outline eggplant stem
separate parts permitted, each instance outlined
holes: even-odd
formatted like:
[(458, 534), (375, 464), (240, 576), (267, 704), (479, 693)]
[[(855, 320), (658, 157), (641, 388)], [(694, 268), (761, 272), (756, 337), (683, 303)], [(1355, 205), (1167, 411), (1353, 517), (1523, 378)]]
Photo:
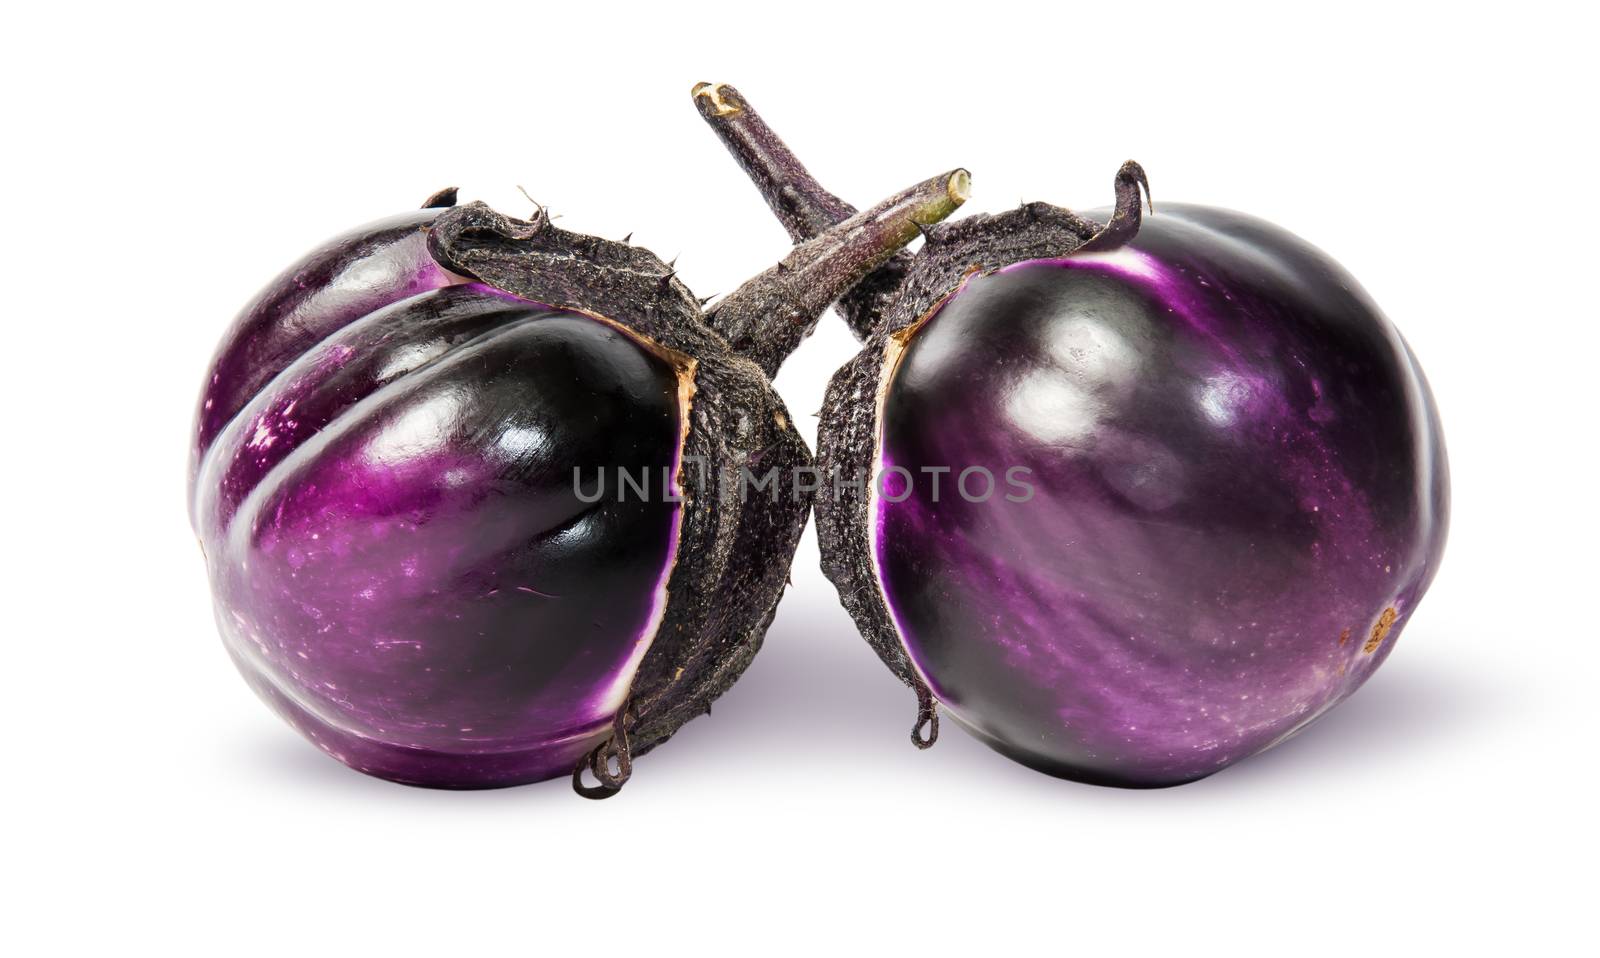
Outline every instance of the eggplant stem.
[[(796, 243), (808, 240), (857, 214), (857, 208), (823, 188), (736, 88), (727, 84), (699, 83), (691, 91), (696, 108), (761, 193), (767, 204)], [(838, 299), (839, 310), (858, 340), (867, 341), (895, 299), (913, 261), (911, 252), (902, 248)]]
[(691, 90), (696, 108), (756, 186), (771, 209), (796, 243), (812, 238), (857, 213), (857, 208), (824, 189), (793, 153), (733, 86), (726, 84), (700, 83)]
[(969, 198), (970, 176), (965, 169), (956, 169), (927, 179), (830, 228), (796, 248), (779, 263), (751, 279), (720, 301), (708, 314), (709, 324), (727, 339), (735, 352), (758, 363), (769, 376), (813, 329), (822, 312), (919, 235), (925, 227), (944, 220)]

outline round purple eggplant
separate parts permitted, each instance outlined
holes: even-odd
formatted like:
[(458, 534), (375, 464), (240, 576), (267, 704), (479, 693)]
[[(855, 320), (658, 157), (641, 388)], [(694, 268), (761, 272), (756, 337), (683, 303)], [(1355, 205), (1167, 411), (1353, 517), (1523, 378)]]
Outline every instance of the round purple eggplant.
[[(824, 568), (868, 641), (923, 702), (913, 739), (925, 747), (937, 733), (936, 702), (983, 741), (1017, 761), (1050, 774), (1097, 784), (1152, 788), (1194, 781), (1286, 739), (1355, 691), (1386, 659), (1437, 571), (1446, 539), (1449, 478), (1438, 414), (1421, 369), (1401, 335), (1350, 275), (1315, 247), (1264, 221), (1216, 208), (1164, 204), (1161, 215), (1141, 217), (1142, 169), (1129, 162), (1116, 176), (1117, 207), (1083, 217), (1043, 203), (930, 228), (924, 249), (863, 286), (883, 292), (845, 304), (866, 345), (831, 381), (820, 422), (818, 466), (837, 480), (816, 505)], [(798, 237), (852, 211), (818, 186), (735, 92), (724, 86), (703, 112)]]
[[(543, 210), (526, 222), (439, 193), (425, 209), (365, 226), (328, 242), (284, 272), (246, 307), (225, 335), (200, 398), (190, 472), (190, 514), (208, 564), (219, 627), (229, 654), (259, 696), (325, 752), (360, 771), (409, 784), (453, 788), (499, 787), (570, 774), (582, 795), (609, 796), (629, 777), (633, 757), (660, 743), (731, 685), (751, 660), (774, 613), (810, 503), (800, 470), (812, 460), (768, 378), (831, 301), (964, 198), (964, 171), (928, 180), (822, 233), (706, 311), (666, 264), (644, 249), (556, 229)], [(776, 481), (763, 495), (742, 495), (728, 475), (758, 468)]]

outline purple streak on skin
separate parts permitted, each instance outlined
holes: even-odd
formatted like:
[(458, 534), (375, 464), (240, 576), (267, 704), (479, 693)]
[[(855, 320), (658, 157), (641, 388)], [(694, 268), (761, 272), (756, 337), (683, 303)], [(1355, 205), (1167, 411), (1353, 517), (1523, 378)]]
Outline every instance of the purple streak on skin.
[(920, 474), (909, 499), (875, 501), (874, 549), (882, 588), (912, 662), (950, 713), (1001, 751), (1053, 774), (1109, 784), (1152, 786), (1192, 781), (1281, 741), (1357, 689), (1384, 660), (1438, 567), (1448, 507), (1443, 447), (1430, 394), (1404, 342), (1350, 277), (1310, 246), (1264, 223), (1220, 211), (1168, 206), (1126, 248), (1110, 253), (1024, 263), (970, 281), (913, 337), (885, 400), (879, 466), (984, 465), (1001, 478), (1013, 464), (1031, 468), (1032, 501), (965, 503), (946, 476), (938, 503)]
[[(256, 387), (257, 367), (225, 350), (217, 368), (245, 370), (246, 386), (221, 377), (211, 393), (248, 396), (208, 443), (204, 408), (199, 421), (201, 457), (191, 494), (195, 526), (205, 552), (223, 641), (252, 688), (321, 749), (357, 769), (393, 780), (442, 787), (491, 787), (565, 775), (605, 737), (659, 624), (679, 535), (680, 507), (655, 491), (647, 501), (584, 503), (573, 492), (573, 467), (649, 469), (654, 483), (677, 475), (682, 425), (677, 373), (628, 334), (596, 319), (552, 309), (476, 283), (440, 283), (424, 269), (394, 269), (393, 246), (378, 246), (376, 268), (340, 247), (314, 256), (345, 263), (342, 274), (421, 275), (424, 293), (398, 298), (411, 281), (380, 285), (393, 300), (351, 321), (320, 313), (329, 332)], [(240, 321), (268, 331), (293, 325), (252, 308)], [(236, 331), (226, 340), (247, 352), (263, 339)]]

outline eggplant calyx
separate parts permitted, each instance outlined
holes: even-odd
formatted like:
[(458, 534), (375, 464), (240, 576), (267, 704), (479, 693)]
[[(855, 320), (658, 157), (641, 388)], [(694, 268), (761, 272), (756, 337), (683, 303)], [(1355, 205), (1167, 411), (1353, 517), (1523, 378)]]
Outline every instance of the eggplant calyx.
[(696, 299), (668, 265), (644, 248), (559, 229), (541, 207), (528, 221), (501, 215), (479, 201), (456, 207), (440, 215), (429, 228), (429, 249), (435, 260), (447, 269), (534, 301), (630, 323), (654, 308), (661, 314), (700, 316)]

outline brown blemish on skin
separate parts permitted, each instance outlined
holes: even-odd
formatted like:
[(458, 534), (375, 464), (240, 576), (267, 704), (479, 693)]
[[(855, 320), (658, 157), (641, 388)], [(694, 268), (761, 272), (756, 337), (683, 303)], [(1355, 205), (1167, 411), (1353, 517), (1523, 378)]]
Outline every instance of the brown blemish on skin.
[(1340, 633), (1338, 644), (1341, 647), (1347, 645), (1351, 636), (1351, 629), (1347, 628)]
[(1391, 606), (1385, 609), (1374, 626), (1370, 635), (1363, 648), (1363, 654), (1370, 654), (1377, 650), (1389, 633), (1398, 616), (1395, 608)]

